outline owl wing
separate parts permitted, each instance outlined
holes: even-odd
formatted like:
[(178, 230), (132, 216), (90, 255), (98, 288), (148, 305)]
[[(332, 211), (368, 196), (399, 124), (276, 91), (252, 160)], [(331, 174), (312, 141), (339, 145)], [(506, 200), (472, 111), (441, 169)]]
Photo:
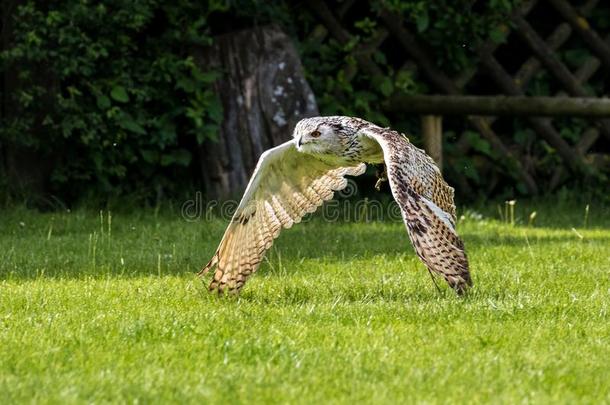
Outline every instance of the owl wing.
[(216, 266), (213, 278), (209, 286), (210, 291), (238, 291), (244, 284), (249, 276), (258, 269), (266, 251), (272, 246), (273, 240), (277, 238), (282, 228), (289, 228), (300, 221), (305, 214), (314, 212), (323, 202), (332, 198), (335, 191), (343, 189), (347, 185), (346, 175), (361, 175), (365, 169), (364, 162), (352, 167), (339, 167), (328, 164), (306, 154), (298, 152), (293, 141), (289, 141), (265, 152), (261, 156), (240, 203), (231, 221), (226, 230), (218, 248), (211, 260), (201, 271), (199, 275), (205, 274)]
[(409, 236), (417, 254), (430, 271), (440, 275), (460, 294), (472, 285), (468, 262), (463, 243), (455, 231), (456, 218), (453, 197), (454, 191), (443, 179), (439, 170), (430, 157), (422, 150), (412, 145), (405, 136), (395, 131), (378, 127), (369, 127), (361, 132), (379, 143), (383, 151), (389, 183), (395, 200), (399, 204)]

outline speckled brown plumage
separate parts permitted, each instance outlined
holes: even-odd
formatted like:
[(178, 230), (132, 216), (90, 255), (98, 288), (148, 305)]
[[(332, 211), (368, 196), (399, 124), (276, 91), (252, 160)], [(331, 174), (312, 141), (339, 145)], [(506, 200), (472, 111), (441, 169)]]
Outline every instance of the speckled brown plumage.
[(377, 127), (371, 127), (363, 132), (377, 140), (384, 151), (384, 159), (392, 193), (399, 206), (412, 243), (418, 256), (430, 271), (440, 275), (460, 294), (473, 284), (469, 272), (469, 266), (463, 243), (455, 231), (456, 218), (453, 200), (454, 189), (447, 185), (432, 159), (422, 150), (412, 145), (406, 137), (394, 131)]
[(405, 136), (387, 128), (382, 128), (361, 119), (348, 117), (316, 117), (302, 120), (296, 126), (293, 140), (269, 150), (262, 155), (248, 186), (215, 254), (199, 274), (203, 275), (215, 268), (209, 290), (238, 291), (257, 268), (282, 228), (289, 228), (306, 214), (315, 211), (323, 202), (332, 198), (334, 191), (343, 189), (346, 185), (345, 175), (357, 176), (364, 172), (365, 163), (385, 163), (392, 193), (401, 210), (411, 240), (417, 254), (430, 271), (440, 275), (460, 294), (472, 284), (463, 243), (455, 231), (455, 207), (453, 203), (453, 188), (447, 185), (431, 158), (410, 143)]

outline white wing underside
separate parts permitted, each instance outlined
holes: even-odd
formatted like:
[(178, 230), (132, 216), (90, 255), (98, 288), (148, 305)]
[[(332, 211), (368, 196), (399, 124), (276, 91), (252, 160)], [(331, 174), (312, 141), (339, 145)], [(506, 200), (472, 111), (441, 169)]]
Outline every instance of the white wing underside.
[(239, 290), (251, 274), (257, 270), (265, 254), (283, 228), (289, 228), (307, 214), (313, 212), (326, 201), (331, 199), (335, 191), (343, 189), (347, 185), (346, 175), (358, 176), (364, 172), (365, 164), (361, 163), (351, 167), (334, 167), (311, 156), (297, 151), (293, 140), (264, 152), (261, 156), (241, 201), (230, 223), (216, 252), (211, 260), (199, 274), (204, 274), (216, 266), (213, 278), (208, 289), (221, 292)]

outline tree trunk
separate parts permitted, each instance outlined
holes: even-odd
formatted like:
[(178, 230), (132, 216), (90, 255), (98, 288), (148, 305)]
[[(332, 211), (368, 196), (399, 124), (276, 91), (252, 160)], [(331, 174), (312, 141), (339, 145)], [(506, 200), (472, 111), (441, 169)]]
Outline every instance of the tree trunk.
[(201, 52), (198, 56), (198, 63), (207, 69), (214, 68), (222, 72), (224, 76), (215, 83), (215, 90), (221, 99), (224, 110), (224, 119), (221, 125), (217, 140), (205, 141), (200, 150), (200, 164), (207, 199), (222, 199), (237, 198), (243, 192), (261, 154), (266, 150), (290, 139), (295, 125), (302, 118), (319, 115), (313, 92), (306, 81), (300, 60), (291, 40), (285, 33), (272, 25), (228, 34), (216, 38), (212, 47)]

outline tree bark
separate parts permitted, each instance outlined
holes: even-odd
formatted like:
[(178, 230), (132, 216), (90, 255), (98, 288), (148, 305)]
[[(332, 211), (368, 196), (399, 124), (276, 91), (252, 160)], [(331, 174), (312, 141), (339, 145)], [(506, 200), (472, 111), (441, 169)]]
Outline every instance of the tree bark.
[(313, 92), (306, 81), (298, 55), (289, 37), (276, 27), (268, 26), (227, 34), (216, 38), (213, 46), (197, 55), (198, 63), (207, 69), (215, 68), (223, 72), (223, 77), (216, 82), (215, 89), (221, 99), (224, 110), (224, 118), (216, 141), (205, 141), (200, 150), (200, 163), (206, 196), (210, 199), (221, 199), (238, 198), (244, 190), (260, 156), (265, 150), (289, 140), (295, 125), (302, 118), (319, 115)]

